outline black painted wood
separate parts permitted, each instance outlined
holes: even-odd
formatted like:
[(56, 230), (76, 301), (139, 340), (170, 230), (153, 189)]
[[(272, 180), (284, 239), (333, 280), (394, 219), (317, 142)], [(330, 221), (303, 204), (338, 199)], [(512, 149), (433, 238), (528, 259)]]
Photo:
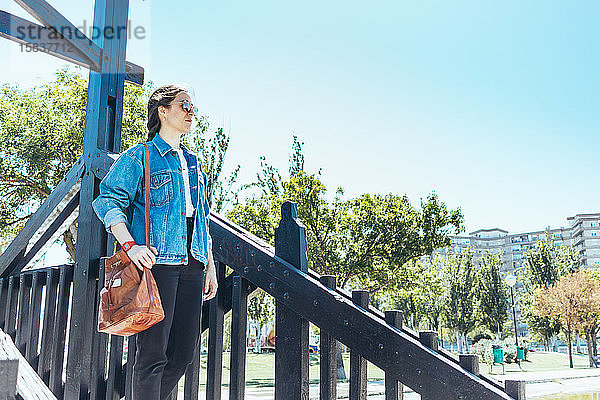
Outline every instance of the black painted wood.
[(18, 307), (17, 326), (15, 338), (15, 344), (21, 353), (21, 354), (25, 354), (27, 340), (29, 336), (27, 329), (28, 327), (28, 323), (30, 299), (32, 282), (32, 277), (30, 273), (25, 273), (20, 275), (20, 279), (18, 299)]
[(422, 344), (432, 350), (436, 352), (438, 351), (439, 345), (438, 336), (437, 332), (433, 331), (422, 331), (420, 332), (419, 333), (419, 339)]
[(459, 354), (459, 363), (461, 367), (468, 371), (477, 376), (480, 374), (479, 367), (479, 359), (478, 355), (472, 354)]
[(8, 298), (8, 278), (0, 278), (0, 329), (4, 330), (6, 311), (7, 302)]
[(31, 292), (31, 298), (28, 319), (28, 326), (27, 330), (28, 334), (25, 357), (33, 369), (37, 370), (37, 364), (39, 359), (38, 350), (40, 324), (42, 296), (44, 286), (46, 278), (46, 270), (32, 272), (33, 278)]
[[(404, 400), (404, 386), (398, 379), (398, 377), (388, 372), (385, 372), (385, 400)], [(399, 330), (403, 329), (402, 328), (403, 322), (403, 315), (402, 311), (396, 310), (389, 310), (385, 312), (385, 321), (391, 326)]]
[(46, 199), (34, 214), (27, 221), (24, 226), (9, 245), (7, 249), (0, 255), (0, 277), (5, 277), (17, 272), (17, 266), (22, 265), (22, 261), (27, 245), (32, 237), (64, 198), (73, 187), (84, 171), (84, 164), (81, 157), (67, 173), (63, 179)]
[[(337, 341), (323, 329), (320, 329), (320, 400), (333, 400), (337, 399)], [(320, 281), (326, 288), (336, 289), (336, 276), (332, 275), (324, 275), (320, 277)]]
[(67, 34), (65, 38), (69, 43), (83, 55), (89, 64), (95, 69), (100, 69), (102, 49), (99, 47), (54, 8), (44, 0), (15, 0), (18, 4), (45, 26), (53, 28), (62, 33), (61, 29), (67, 29), (73, 34)]
[(233, 280), (232, 303), (231, 340), (230, 379), (229, 396), (229, 400), (243, 400), (245, 393), (245, 376), (246, 354), (247, 304), (248, 296), (247, 286), (247, 281), (239, 276), (234, 276)]
[(135, 335), (134, 335), (127, 338), (127, 342), (128, 346), (127, 351), (127, 361), (125, 367), (125, 375), (123, 391), (126, 400), (132, 400), (132, 385), (133, 367), (135, 360), (136, 346)]
[(132, 396), (131, 396), (133, 372), (133, 365), (135, 362), (135, 354), (136, 350), (135, 335), (127, 337), (127, 361), (123, 367), (125, 371), (125, 378), (123, 382), (123, 386), (122, 395), (125, 396), (125, 400), (131, 400)]
[(12, 276), (9, 278), (7, 303), (5, 317), (5, 331), (13, 340), (15, 339), (17, 314), (18, 297), (20, 280), (19, 276)]
[(201, 364), (200, 341), (201, 335), (199, 338), (199, 342), (195, 350), (193, 358), (192, 363), (187, 367), (184, 380), (184, 400), (197, 400), (199, 395), (200, 373)]
[[(350, 353), (350, 383), (349, 396), (350, 400), (366, 400), (367, 394), (367, 360), (364, 358), (356, 351), (351, 348)], [(354, 304), (364, 309), (368, 309), (369, 305), (369, 292), (365, 290), (354, 290), (352, 293), (352, 299)]]
[(79, 202), (79, 193), (76, 193), (62, 211), (58, 215), (36, 242), (15, 264), (13, 264), (16, 271), (22, 270), (37, 254), (40, 250), (63, 224), (67, 218), (69, 218), (77, 207)]
[[(103, 400), (106, 398), (107, 388), (105, 376), (105, 372), (107, 364), (107, 354), (109, 335), (102, 333), (95, 329), (93, 330), (92, 351), (92, 367), (90, 372), (89, 385), (89, 400)], [(102, 268), (99, 274), (97, 283), (94, 307), (91, 311), (94, 316), (92, 321), (97, 321), (98, 315), (100, 292), (104, 285), (104, 271)]]
[[(77, 49), (61, 36), (55, 35), (52, 30), (42, 25), (34, 23), (2, 10), (0, 10), (0, 36), (20, 44), (29, 44), (38, 48), (48, 54), (69, 62), (95, 71), (100, 72), (98, 67), (90, 64), (87, 58)], [(139, 85), (143, 85), (144, 72), (143, 68), (135, 64), (128, 62), (126, 66), (126, 81), (133, 84)], [(24, 35), (19, 32), (35, 32), (35, 35)]]
[(71, 264), (61, 266), (60, 273), (58, 291), (58, 301), (54, 327), (53, 332), (54, 336), (51, 348), (51, 362), (49, 384), (50, 390), (54, 393), (57, 398), (63, 398), (64, 388), (62, 377), (65, 347), (66, 332), (67, 328), (69, 303), (69, 297), (73, 280), (73, 272), (74, 266)]
[[(297, 314), (293, 310), (280, 301), (276, 301), (276, 319), (275, 390), (275, 400), (282, 400), (286, 399), (295, 400), (307, 400), (309, 395), (308, 357), (309, 343), (309, 326), (308, 321)], [(308, 271), (306, 230), (298, 218), (296, 204), (291, 202), (284, 202), (281, 207), (281, 221), (275, 231), (275, 254), (304, 272)], [(277, 289), (278, 283), (274, 281), (268, 283), (269, 288)], [(242, 252), (249, 251), (252, 259), (254, 255), (253, 250), (245, 249)], [(270, 269), (265, 266), (260, 272)]]
[(122, 336), (109, 335), (108, 373), (108, 377), (106, 383), (106, 400), (119, 400), (121, 397), (123, 383), (125, 379), (124, 372), (122, 365), (123, 351), (123, 347), (124, 341)]
[[(196, 345), (192, 362), (186, 369), (184, 381), (184, 400), (197, 400), (198, 398), (200, 379), (201, 357), (201, 334), (200, 332)], [(201, 314), (200, 319), (200, 324), (203, 319)], [(204, 271), (202, 280), (204, 281)]]
[(514, 400), (526, 400), (526, 381), (509, 380), (505, 380), (505, 386), (507, 394), (511, 396)]
[(52, 345), (54, 337), (54, 328), (56, 311), (57, 299), (60, 271), (58, 268), (51, 268), (46, 270), (45, 300), (44, 311), (44, 316), (40, 349), (40, 354), (37, 371), (39, 375), (47, 386), (49, 381), (52, 358)]
[[(398, 376), (404, 384), (412, 388), (422, 384), (450, 397), (462, 395), (465, 400), (482, 398), (491, 399), (509, 399), (507, 395), (492, 382), (464, 371), (452, 357), (445, 354), (436, 354), (421, 344), (412, 333), (397, 330), (384, 323), (382, 318), (374, 310), (364, 310), (350, 303), (342, 293), (333, 294), (309, 274), (303, 273), (281, 258), (274, 255), (271, 248), (249, 235), (234, 233), (239, 229), (219, 215), (211, 214), (211, 235), (213, 239), (215, 259), (224, 262), (252, 283), (261, 288), (294, 311), (319, 326), (328, 330), (335, 338), (358, 352), (383, 370), (388, 370)], [(257, 265), (267, 265), (270, 267), (258, 272)], [(379, 343), (386, 344), (386, 350), (379, 349)], [(372, 341), (372, 337), (377, 337), (380, 341)], [(314, 300), (319, 301), (316, 307)]]
[[(207, 376), (206, 391), (206, 400), (221, 400), (222, 366), (223, 338), (224, 309), (223, 308), (223, 292), (218, 292), (215, 298), (210, 301), (209, 329), (208, 350)], [(216, 265), (218, 276), (218, 281), (223, 280), (225, 275), (225, 264), (218, 261)]]

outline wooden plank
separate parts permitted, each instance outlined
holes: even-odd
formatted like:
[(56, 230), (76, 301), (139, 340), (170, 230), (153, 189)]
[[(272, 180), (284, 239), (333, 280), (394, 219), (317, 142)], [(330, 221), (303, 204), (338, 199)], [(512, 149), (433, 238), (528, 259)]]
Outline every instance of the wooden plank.
[(61, 235), (68, 229), (69, 225), (64, 222), (68, 220), (71, 222), (75, 219), (77, 215), (72, 215), (77, 209), (79, 202), (79, 193), (76, 193), (62, 210), (49, 225), (43, 233), (17, 263), (14, 264), (15, 269), (19, 271), (25, 268), (28, 264), (30, 265), (34, 263), (35, 259), (39, 259), (44, 253), (38, 254), (42, 249), (47, 250), (56, 240)]
[[(350, 302), (341, 293), (333, 293), (310, 275), (299, 270), (278, 256), (274, 256), (267, 246), (256, 244), (250, 236), (233, 233), (232, 224), (221, 217), (211, 215), (210, 229), (213, 240), (213, 251), (216, 260), (225, 263), (252, 283), (261, 288), (294, 311), (327, 331), (339, 341), (358, 352), (365, 358), (383, 370), (387, 370), (399, 377), (405, 385), (415, 389), (421, 383), (450, 397), (463, 396), (464, 400), (484, 398), (491, 400), (500, 399), (510, 399), (507, 394), (490, 382), (466, 372), (454, 361), (441, 354), (437, 354), (426, 348), (410, 333), (398, 330), (384, 323), (383, 319), (373, 311), (360, 308)], [(270, 266), (258, 272), (257, 265)], [(378, 347), (380, 343), (385, 344), (385, 350)], [(380, 341), (372, 341), (375, 336)]]
[[(222, 366), (223, 338), (224, 312), (222, 303), (223, 293), (220, 289), (214, 299), (210, 300), (209, 331), (208, 346), (207, 380), (206, 385), (206, 396), (207, 400), (221, 400)], [(225, 264), (218, 262), (216, 266), (217, 267), (218, 281), (224, 280), (225, 271)]]
[(7, 248), (0, 256), (0, 277), (5, 277), (17, 271), (17, 265), (20, 264), (30, 240), (50, 215), (57, 206), (70, 191), (77, 182), (84, 170), (84, 164), (80, 158), (69, 171), (48, 197), (44, 201), (37, 211), (32, 215)]
[(121, 390), (125, 378), (124, 371), (122, 367), (123, 351), (123, 337), (114, 335), (110, 335), (109, 339), (110, 343), (109, 348), (108, 373), (108, 377), (106, 385), (106, 400), (119, 400), (121, 397)]
[(59, 285), (60, 270), (57, 268), (51, 268), (46, 271), (46, 276), (44, 316), (40, 350), (40, 354), (37, 371), (42, 380), (48, 385), (50, 377), (50, 371), (52, 364), (52, 345), (54, 338), (54, 329), (56, 310), (58, 285)]
[(17, 393), (20, 399), (33, 399), (56, 400), (56, 398), (40, 378), (35, 371), (27, 362), (23, 356), (13, 343), (9, 336), (0, 330), (0, 360), (17, 360), (19, 365), (16, 385)]
[[(364, 358), (356, 351), (351, 348), (350, 351), (350, 377), (349, 400), (366, 400), (367, 394), (367, 360)], [(364, 309), (368, 309), (369, 303), (369, 292), (366, 290), (354, 290), (352, 293), (352, 299), (354, 304)]]
[(20, 279), (18, 275), (14, 275), (9, 278), (7, 302), (5, 317), (5, 332), (14, 339), (16, 332), (17, 308)]
[(100, 70), (102, 53), (102, 49), (76, 27), (48, 3), (44, 0), (14, 0), (24, 9), (45, 26), (49, 28), (53, 28), (58, 32), (83, 55), (87, 62), (93, 69)]
[(0, 359), (0, 399), (14, 400), (17, 392), (18, 366), (19, 362), (18, 359), (8, 360), (10, 359)]
[(136, 346), (135, 335), (133, 335), (127, 338), (127, 361), (124, 367), (125, 371), (124, 390), (125, 400), (132, 400), (132, 384), (133, 368), (135, 361)]
[[(323, 329), (320, 329), (320, 400), (333, 400), (337, 399), (337, 341)], [(336, 286), (336, 276), (332, 275), (325, 275), (320, 277), (320, 282), (326, 287), (335, 290)]]
[[(105, 373), (107, 361), (108, 339), (110, 335), (102, 333), (95, 329), (93, 330), (92, 351), (92, 358), (89, 382), (89, 400), (97, 400), (106, 398), (106, 384)], [(97, 321), (98, 315), (100, 292), (104, 285), (104, 270), (102, 269), (99, 274), (97, 282), (95, 300), (93, 311), (94, 316), (91, 321)]]
[[(201, 333), (200, 333), (197, 341), (192, 362), (187, 366), (185, 374), (184, 383), (184, 400), (197, 400), (198, 396), (200, 381), (201, 357)], [(202, 272), (203, 276), (202, 278), (204, 281), (204, 271)], [(200, 315), (200, 321), (202, 321), (202, 315)], [(201, 309), (201, 314), (203, 311)]]
[(231, 341), (230, 377), (229, 400), (243, 400), (245, 397), (245, 381), (246, 355), (247, 349), (246, 345), (247, 315), (247, 302), (248, 298), (247, 285), (247, 281), (239, 276), (234, 276), (233, 281), (232, 302)]
[(45, 269), (40, 271), (32, 271), (33, 277), (31, 292), (31, 297), (28, 320), (28, 326), (27, 330), (28, 334), (25, 357), (30, 365), (37, 370), (37, 365), (39, 357), (38, 352), (39, 335), (43, 287), (46, 279), (46, 273)]
[[(276, 316), (275, 321), (276, 329), (275, 376), (275, 400), (292, 399), (307, 400), (309, 396), (308, 356), (309, 346), (309, 328), (308, 321), (297, 314), (283, 302), (276, 301)], [(304, 272), (308, 272), (306, 230), (297, 217), (297, 209), (296, 204), (289, 202), (284, 202), (281, 207), (281, 221), (275, 231), (275, 254), (295, 266)], [(267, 285), (273, 289), (277, 287), (277, 283), (272, 281)], [(269, 266), (256, 271), (262, 273), (268, 271)], [(250, 254), (254, 259), (254, 250), (246, 249)], [(241, 253), (245, 251), (240, 248)]]
[[(2, 10), (0, 10), (0, 36), (20, 44), (24, 45), (28, 44), (34, 46), (42, 52), (77, 65), (93, 70), (97, 72), (101, 72), (99, 67), (95, 67), (89, 63), (87, 58), (75, 47), (62, 36), (54, 33), (54, 31), (42, 25), (37, 24)], [(144, 69), (140, 66), (130, 62), (126, 62), (126, 70), (125, 81), (132, 84), (140, 86), (143, 85), (144, 77)], [(35, 32), (33, 35), (26, 34), (26, 32)]]
[[(399, 381), (397, 377), (388, 372), (385, 372), (385, 400), (404, 400), (404, 389), (403, 384)], [(403, 315), (402, 311), (396, 310), (389, 310), (385, 312), (385, 321), (392, 327), (401, 330), (403, 322)]]
[(54, 337), (51, 348), (51, 361), (49, 381), (49, 387), (58, 398), (63, 398), (63, 393), (64, 389), (62, 380), (64, 359), (66, 333), (70, 298), (71, 286), (73, 279), (73, 265), (70, 264), (61, 266), (59, 277), (58, 295), (57, 297), (58, 301), (53, 333)]
[(199, 393), (200, 378), (201, 360), (201, 355), (198, 342), (198, 346), (196, 347), (192, 361), (186, 369), (184, 381), (184, 400), (197, 400)]
[(22, 354), (25, 354), (27, 340), (29, 336), (29, 332), (27, 331), (31, 290), (32, 282), (32, 277), (30, 273), (21, 273), (19, 276), (20, 281), (18, 299), (18, 307), (17, 326), (15, 338), (15, 344)]
[(0, 278), (0, 329), (5, 329), (4, 325), (5, 323), (5, 318), (8, 296), (8, 278)]
[(526, 381), (509, 380), (505, 380), (506, 391), (513, 399), (518, 400), (526, 400)]

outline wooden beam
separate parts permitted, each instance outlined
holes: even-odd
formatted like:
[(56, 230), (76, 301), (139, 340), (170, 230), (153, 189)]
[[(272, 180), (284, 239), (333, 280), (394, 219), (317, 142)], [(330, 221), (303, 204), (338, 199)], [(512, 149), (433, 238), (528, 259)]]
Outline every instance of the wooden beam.
[[(485, 398), (490, 400), (511, 399), (505, 392), (493, 384), (462, 369), (458, 363), (432, 351), (421, 344), (413, 335), (390, 326), (371, 311), (357, 306), (340, 294), (327, 288), (316, 279), (266, 249), (256, 246), (248, 237), (234, 234), (229, 228), (230, 222), (213, 215), (210, 226), (215, 259), (228, 265), (242, 276), (268, 293), (291, 310), (312, 322), (380, 368), (391, 373), (411, 388), (417, 388), (421, 385), (426, 385), (436, 393), (442, 393), (449, 398), (457, 398), (461, 395), (464, 400)], [(258, 265), (269, 265), (259, 270)]]
[(16, 347), (9, 336), (0, 329), (0, 360), (18, 360), (18, 369), (16, 386), (18, 398), (29, 399), (39, 399), (56, 400), (56, 398), (33, 369), (28, 363)]
[(31, 239), (41, 226), (46, 222), (48, 218), (58, 205), (70, 192), (81, 176), (84, 170), (84, 164), (80, 158), (69, 171), (63, 179), (46, 199), (38, 209), (29, 219), (21, 230), (13, 240), (8, 247), (0, 256), (0, 277), (5, 277), (17, 271), (17, 267), (21, 264), (27, 247)]
[[(99, 66), (100, 59), (97, 60), (98, 65), (93, 65), (81, 51), (75, 47), (62, 36), (51, 29), (19, 17), (2, 10), (0, 10), (0, 36), (20, 44), (33, 46), (41, 52), (49, 54), (53, 56), (72, 63), (92, 70), (96, 72), (101, 72)], [(144, 69), (140, 66), (127, 61), (125, 69), (125, 81), (129, 83), (141, 86), (144, 80)]]
[(55, 29), (58, 32), (74, 47), (80, 52), (94, 70), (100, 70), (102, 53), (102, 49), (83, 33), (61, 14), (48, 3), (44, 0), (14, 0), (19, 5), (46, 27)]

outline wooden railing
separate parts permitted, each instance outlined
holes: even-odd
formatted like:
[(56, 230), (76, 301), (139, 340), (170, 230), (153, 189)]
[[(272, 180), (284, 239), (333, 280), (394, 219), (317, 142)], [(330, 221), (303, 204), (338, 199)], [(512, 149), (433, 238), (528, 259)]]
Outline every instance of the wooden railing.
[[(503, 387), (479, 374), (477, 356), (463, 355), (458, 358), (438, 347), (436, 332), (413, 332), (403, 327), (401, 311), (391, 310), (383, 313), (369, 306), (369, 292), (358, 290), (348, 293), (336, 287), (334, 276), (320, 276), (307, 268), (305, 232), (297, 218), (295, 204), (286, 202), (282, 208), (282, 220), (276, 232), (275, 248), (220, 216), (213, 214), (210, 227), (220, 284), (217, 297), (203, 306), (202, 331), (208, 330), (208, 353), (206, 383), (206, 399), (215, 400), (221, 399), (223, 339), (224, 316), (231, 311), (231, 342), (229, 399), (243, 399), (245, 391), (246, 332), (248, 296), (258, 287), (276, 299), (275, 396), (277, 400), (308, 399), (309, 382), (308, 369), (308, 321), (320, 327), (320, 399), (336, 399), (337, 340), (350, 348), (350, 399), (366, 399), (366, 362), (370, 361), (385, 372), (385, 399), (402, 399), (403, 384), (420, 394), (422, 399), (524, 399), (524, 383), (509, 380)], [(66, 365), (72, 291), (74, 265), (61, 266), (21, 272), (0, 280), (0, 328), (10, 335), (21, 352), (59, 400), (64, 398), (65, 377), (71, 373)], [(125, 338), (96, 333), (92, 339), (91, 369), (86, 390), (90, 399), (131, 399), (131, 377), (135, 337)], [(185, 374), (183, 399), (197, 399), (200, 383), (200, 355), (198, 350)], [(89, 313), (96, 315), (98, 307), (95, 303)], [(97, 277), (103, 277), (101, 264), (96, 272)], [(226, 266), (233, 271), (225, 277)], [(98, 278), (97, 290), (104, 283)]]

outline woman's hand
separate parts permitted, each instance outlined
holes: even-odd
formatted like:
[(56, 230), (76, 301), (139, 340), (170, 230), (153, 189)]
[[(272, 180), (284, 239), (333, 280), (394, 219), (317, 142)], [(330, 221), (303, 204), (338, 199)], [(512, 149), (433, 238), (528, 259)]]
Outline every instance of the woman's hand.
[(211, 252), (209, 250), (209, 257), (206, 270), (205, 277), (204, 290), (203, 297), (203, 301), (207, 301), (210, 300), (216, 296), (218, 286), (216, 268), (212, 256)]
[(134, 245), (127, 253), (128, 256), (138, 269), (142, 271), (145, 268), (151, 269), (156, 262), (156, 255), (158, 255), (158, 252), (156, 248), (152, 246), (148, 247), (144, 245)]

